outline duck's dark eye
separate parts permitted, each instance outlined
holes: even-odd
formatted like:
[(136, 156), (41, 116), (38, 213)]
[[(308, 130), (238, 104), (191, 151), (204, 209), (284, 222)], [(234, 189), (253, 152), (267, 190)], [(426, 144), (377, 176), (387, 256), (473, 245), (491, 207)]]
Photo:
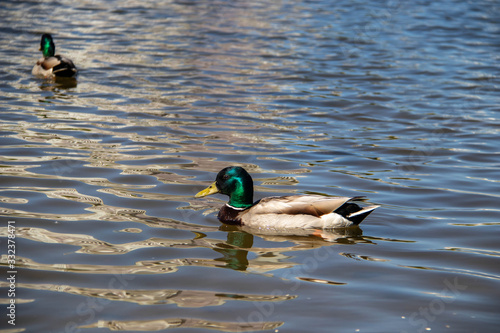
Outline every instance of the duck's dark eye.
[(222, 179), (224, 180), (228, 180), (230, 178), (229, 175), (225, 174), (226, 175), (223, 175)]

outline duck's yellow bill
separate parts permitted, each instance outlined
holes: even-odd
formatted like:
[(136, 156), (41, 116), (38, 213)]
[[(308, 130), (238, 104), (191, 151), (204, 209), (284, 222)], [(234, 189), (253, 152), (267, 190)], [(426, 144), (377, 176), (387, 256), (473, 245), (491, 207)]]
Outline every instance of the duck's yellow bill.
[(216, 182), (215, 182), (210, 185), (210, 186), (203, 190), (199, 192), (194, 196), (197, 197), (203, 197), (214, 194), (219, 193), (219, 191), (216, 185)]

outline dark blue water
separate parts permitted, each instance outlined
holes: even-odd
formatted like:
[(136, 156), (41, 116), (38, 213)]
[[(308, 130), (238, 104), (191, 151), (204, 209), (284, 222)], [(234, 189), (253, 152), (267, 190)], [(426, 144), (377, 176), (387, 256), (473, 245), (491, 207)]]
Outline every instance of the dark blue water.
[[(500, 97), (499, 63), (500, 7), (496, 1), (401, 2), (397, 1), (266, 1), (40, 2), (3, 2), (0, 8), (2, 51), (0, 55), (0, 161), (1, 261), (0, 304), (8, 315), (10, 300), (15, 299), (15, 327), (4, 314), (0, 320), (0, 332), (268, 331), (283, 332), (494, 332), (500, 323), (500, 252), (499, 167)], [(272, 195), (319, 193), (324, 195), (367, 196), (367, 204), (381, 205), (356, 229), (325, 231), (318, 237), (306, 233), (270, 234), (220, 224), (215, 214), (227, 197), (194, 198), (194, 194), (214, 181), (217, 172), (228, 165), (242, 165), (254, 176), (256, 199)], [(53, 33), (57, 52), (73, 59), (80, 72), (76, 80), (47, 80), (31, 76), (31, 69), (40, 56), (39, 43), (41, 34)], [(8, 236), (15, 234), (15, 297), (9, 296), (10, 285)]]

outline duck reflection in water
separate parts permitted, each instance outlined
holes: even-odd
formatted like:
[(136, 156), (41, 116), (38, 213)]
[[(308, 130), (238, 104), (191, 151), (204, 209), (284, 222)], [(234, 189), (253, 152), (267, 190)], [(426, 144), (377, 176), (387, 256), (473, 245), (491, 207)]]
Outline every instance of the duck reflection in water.
[[(218, 229), (227, 232), (227, 242), (218, 244), (212, 248), (224, 256), (213, 260), (225, 262), (225, 267), (231, 269), (243, 271), (250, 267), (253, 271), (268, 272), (273, 270), (295, 266), (298, 263), (288, 261), (291, 257), (283, 253), (331, 246), (337, 244), (373, 243), (371, 241), (362, 237), (362, 230), (358, 227), (353, 227), (336, 230), (327, 230), (315, 231), (300, 229), (302, 230), (291, 230), (278, 232), (274, 230), (268, 233), (261, 230), (257, 230), (247, 227), (228, 225), (223, 225)], [(277, 243), (292, 243), (296, 245), (281, 247), (254, 247), (254, 237), (261, 238), (263, 241)], [(257, 254), (257, 258), (249, 260), (247, 256), (249, 252)]]
[[(232, 269), (245, 271), (249, 265), (249, 262), (247, 257), (248, 253), (248, 249), (252, 248), (253, 242), (253, 235), (245, 232), (233, 231), (227, 233), (227, 242), (216, 244), (221, 247), (214, 248), (214, 250), (224, 255), (222, 256), (224, 257), (215, 259), (217, 261), (222, 261), (226, 263), (226, 267)], [(230, 247), (227, 245), (232, 245), (235, 247)]]

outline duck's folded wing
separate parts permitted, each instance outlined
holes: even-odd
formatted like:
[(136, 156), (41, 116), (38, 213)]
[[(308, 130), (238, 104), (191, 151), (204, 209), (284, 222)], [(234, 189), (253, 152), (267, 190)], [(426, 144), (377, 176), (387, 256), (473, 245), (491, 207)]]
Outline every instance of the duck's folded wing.
[(356, 198), (344, 197), (328, 197), (317, 195), (297, 195), (293, 196), (273, 197), (264, 198), (251, 208), (251, 214), (284, 214), (295, 215), (299, 214), (306, 215), (310, 215), (318, 217), (333, 212), (349, 201)]
[(53, 56), (54, 57), (48, 57), (43, 59), (43, 61), (39, 61), (39, 65), (45, 70), (49, 70), (49, 69), (53, 68), (61, 63), (61, 62), (57, 57)]

